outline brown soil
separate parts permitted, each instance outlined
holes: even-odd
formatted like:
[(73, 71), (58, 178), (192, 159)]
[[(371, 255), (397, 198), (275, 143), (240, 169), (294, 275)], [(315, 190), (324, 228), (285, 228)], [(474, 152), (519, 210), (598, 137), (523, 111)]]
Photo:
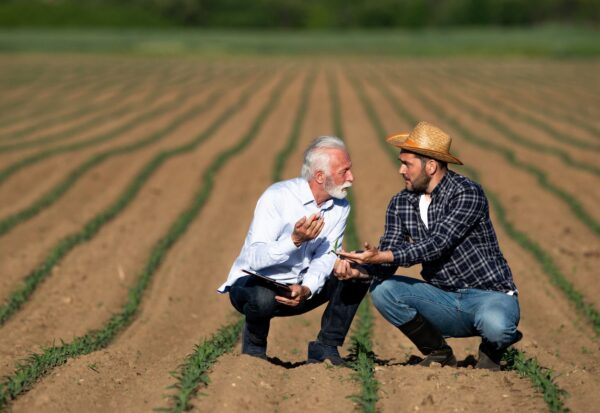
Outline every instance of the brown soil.
[[(12, 404), (14, 412), (146, 411), (169, 405), (167, 387), (176, 381), (169, 373), (176, 370), (194, 346), (237, 317), (227, 298), (214, 292), (227, 273), (243, 242), (256, 200), (270, 182), (274, 158), (284, 145), (296, 113), (305, 74), (315, 66), (319, 69), (299, 143), (286, 166), (283, 179), (298, 175), (303, 149), (313, 137), (334, 132), (326, 70), (333, 70), (339, 85), (344, 133), (353, 158), (355, 209), (360, 238), (376, 243), (382, 231), (385, 209), (391, 196), (404, 186), (344, 73), (349, 68), (362, 76), (375, 109), (389, 133), (410, 128), (367, 81), (368, 67), (350, 60), (340, 65), (329, 62), (293, 62), (295, 76), (252, 143), (218, 172), (212, 194), (196, 220), (168, 254), (146, 292), (137, 319), (105, 349), (70, 361), (52, 372)], [(167, 161), (147, 182), (131, 204), (92, 239), (70, 252), (20, 311), (0, 329), (0, 376), (10, 374), (15, 362), (52, 341), (67, 340), (100, 326), (125, 303), (126, 295), (153, 247), (180, 212), (186, 208), (201, 183), (200, 178), (217, 154), (238, 142), (253, 122), (288, 63), (275, 60), (209, 62), (224, 70), (250, 64), (278, 70), (254, 95), (248, 105), (195, 150)], [(307, 344), (318, 333), (321, 309), (299, 317), (273, 320), (267, 353), (283, 363), (268, 362), (240, 355), (239, 347), (221, 358), (209, 373), (211, 382), (193, 402), (196, 411), (351, 411), (359, 408), (350, 396), (361, 393), (350, 369), (304, 364)], [(390, 89), (415, 117), (433, 122), (450, 132), (462, 160), (480, 173), (484, 188), (497, 194), (506, 207), (509, 220), (551, 254), (557, 265), (589, 302), (600, 308), (600, 289), (594, 281), (600, 253), (599, 237), (582, 225), (564, 205), (537, 184), (535, 180), (494, 153), (469, 143), (402, 87), (389, 82)], [(404, 365), (410, 356), (419, 354), (412, 344), (376, 313), (373, 337), (381, 411), (542, 411), (548, 409), (539, 392), (514, 372), (491, 373), (470, 368), (423, 368)], [(496, 225), (501, 247), (512, 268), (520, 292), (522, 341), (516, 346), (555, 371), (557, 384), (571, 394), (565, 404), (574, 411), (592, 411), (600, 404), (599, 347), (591, 328), (548, 278), (534, 258)], [(248, 77), (232, 86), (230, 91), (208, 111), (178, 128), (162, 141), (137, 152), (109, 160), (85, 174), (75, 186), (50, 208), (0, 238), (0, 297), (4, 299), (60, 238), (81, 228), (84, 223), (115, 200), (142, 165), (162, 150), (174, 147), (196, 135), (238, 98), (241, 88), (254, 78)], [(216, 80), (182, 105), (133, 130), (116, 141), (50, 159), (19, 172), (0, 185), (0, 218), (29, 204), (92, 154), (133, 141), (161, 127), (228, 80)], [(585, 194), (573, 189), (597, 187), (597, 177), (574, 170), (554, 159), (511, 144), (482, 120), (471, 118), (440, 89), (428, 89), (436, 61), (423, 62), (430, 74), (420, 75), (418, 62), (406, 62), (405, 79), (429, 94), (442, 93), (437, 102), (468, 129), (504, 145), (545, 171), (553, 183), (569, 192), (599, 219), (596, 206), (600, 196), (593, 188)], [(537, 75), (547, 70), (552, 80), (567, 76), (573, 71), (584, 73), (587, 62), (560, 64), (520, 61), (497, 65), (500, 71)], [(467, 363), (477, 356), (478, 338), (450, 340), (460, 360)], [(206, 63), (200, 60), (172, 61), (163, 64), (182, 65), (200, 77)], [(521, 123), (514, 123), (540, 144), (555, 145), (555, 141)], [(122, 58), (104, 58), (118, 65), (149, 68), (148, 61)], [(99, 63), (104, 72), (111, 66), (98, 58), (64, 57), (69, 62)], [(579, 80), (567, 81), (580, 98), (590, 95)], [(580, 162), (593, 162), (591, 155), (566, 148)], [(22, 56), (21, 65), (39, 65), (42, 58)], [(418, 266), (398, 272), (418, 278)], [(482, 73), (492, 72), (495, 66), (481, 62)], [(543, 86), (554, 93), (565, 93), (558, 82), (556, 87)], [(83, 140), (100, 129), (95, 129), (73, 139)], [(478, 102), (479, 108), (491, 114), (494, 110)], [(542, 106), (526, 109), (544, 115)], [(457, 93), (459, 89), (448, 84), (447, 90)], [(461, 61), (453, 61), (453, 67), (461, 69)], [(58, 63), (48, 70), (62, 70)], [(478, 62), (467, 60), (465, 68)], [(511, 121), (499, 113), (501, 122)], [(341, 352), (347, 355), (349, 341)], [(15, 89), (13, 97), (25, 92)]]
[[(49, 250), (58, 240), (80, 228), (82, 224), (112, 203), (142, 166), (159, 152), (187, 141), (200, 132), (219, 114), (221, 109), (235, 100), (236, 90), (231, 91), (216, 105), (204, 114), (204, 118), (185, 123), (165, 138), (134, 153), (114, 157), (94, 168), (87, 174), (61, 199), (57, 203), (29, 221), (13, 229), (9, 237), (0, 237), (0, 270), (8, 275), (2, 278), (0, 285), (0, 296), (4, 297), (25, 274), (33, 269), (47, 254)], [(102, 152), (102, 148), (69, 153), (26, 169), (14, 175), (5, 183), (6, 187), (0, 185), (0, 192), (10, 194), (10, 190), (15, 187), (33, 187), (31, 191), (20, 194), (14, 204), (0, 210), (6, 214), (18, 211), (40, 196), (65, 177), (66, 173), (96, 153)], [(112, 145), (117, 148), (129, 142), (135, 142), (158, 131), (172, 120), (196, 104), (203, 102), (213, 89), (209, 87), (205, 92), (194, 96), (171, 113), (160, 116), (149, 122), (140, 125), (128, 133), (124, 141)], [(43, 183), (43, 175), (47, 172), (48, 182), (40, 188), (36, 188), (34, 178)], [(51, 174), (47, 169), (48, 164), (53, 170)], [(37, 243), (30, 243), (31, 239), (36, 239)]]

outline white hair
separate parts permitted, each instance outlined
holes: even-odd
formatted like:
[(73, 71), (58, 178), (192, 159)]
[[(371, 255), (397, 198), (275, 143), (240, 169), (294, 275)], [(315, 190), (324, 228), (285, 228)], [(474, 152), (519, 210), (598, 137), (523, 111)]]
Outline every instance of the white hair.
[(320, 170), (325, 172), (328, 177), (331, 174), (330, 167), (330, 154), (323, 149), (339, 149), (345, 151), (347, 151), (345, 144), (340, 138), (332, 136), (320, 136), (313, 140), (304, 153), (304, 161), (301, 170), (301, 176), (308, 181), (313, 178), (316, 172)]

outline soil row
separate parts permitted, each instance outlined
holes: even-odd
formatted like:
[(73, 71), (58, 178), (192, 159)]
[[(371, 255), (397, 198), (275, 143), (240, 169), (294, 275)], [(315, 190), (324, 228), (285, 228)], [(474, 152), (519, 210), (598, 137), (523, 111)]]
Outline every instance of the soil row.
[[(58, 369), (15, 403), (14, 410), (77, 411), (93, 405), (96, 410), (144, 411), (165, 405), (166, 387), (174, 382), (170, 374), (199, 341), (232, 319), (233, 311), (226, 296), (218, 296), (213, 290), (222, 282), (243, 241), (256, 199), (269, 184), (275, 155), (284, 146), (307, 70), (302, 68), (262, 127), (255, 141), (240, 155), (232, 159), (218, 175), (217, 184), (199, 218), (166, 258), (145, 298), (139, 318), (108, 349), (76, 359)], [(249, 127), (276, 82), (271, 80), (253, 96), (251, 103), (201, 147), (164, 165), (127, 209), (89, 242), (73, 251), (34, 296), (26, 308), (2, 328), (0, 373), (9, 374), (13, 362), (37, 347), (60, 338), (67, 340), (101, 324), (123, 303), (129, 287), (153, 243), (190, 199), (200, 175), (216, 154), (230, 146)], [(314, 339), (319, 328), (320, 311), (305, 316), (273, 321), (268, 352), (285, 362), (279, 365), (239, 356), (239, 350), (223, 358), (214, 369), (206, 397), (198, 401), (200, 411), (219, 408), (234, 411), (268, 406), (280, 411), (337, 409), (348, 411), (354, 403), (347, 397), (359, 391), (348, 370), (302, 365), (308, 341)], [(544, 246), (590, 301), (597, 302), (599, 295), (593, 288), (595, 237), (529, 176), (493, 153), (460, 138), (460, 134), (436, 120), (437, 114), (399, 81), (385, 79), (392, 92), (416, 118), (430, 120), (451, 132), (461, 159), (481, 172), (483, 186), (498, 194), (510, 208), (510, 219)], [(377, 319), (375, 338), (383, 411), (418, 407), (438, 412), (453, 408), (475, 411), (491, 410), (543, 409), (544, 403), (530, 385), (514, 373), (491, 374), (468, 369), (419, 369), (400, 365), (417, 350), (385, 321)], [(523, 342), (518, 346), (561, 374), (557, 380), (572, 395), (567, 404), (576, 411), (597, 405), (593, 390), (598, 384), (594, 374), (600, 363), (588, 324), (579, 320), (570, 304), (548, 281), (539, 264), (496, 226), (503, 250), (512, 267), (521, 294)], [(1, 239), (0, 250), (11, 267), (2, 273), (23, 274), (42, 257), (51, 245), (109, 203), (123, 188), (138, 168), (159, 150), (177, 145), (216, 117), (237, 96), (233, 92), (204, 115), (174, 132), (172, 139), (109, 162), (87, 175), (54, 206)], [(355, 208), (361, 236), (375, 243), (381, 233), (385, 208), (392, 195), (403, 187), (395, 171), (342, 68), (335, 78), (339, 84), (344, 132), (353, 157), (355, 176)], [(321, 71), (317, 78), (299, 144), (286, 167), (285, 178), (298, 175), (302, 149), (314, 136), (334, 133), (327, 79)], [(33, 187), (28, 196), (31, 201), (65, 174), (68, 166), (94, 152), (85, 150), (61, 157), (63, 162), (45, 161), (8, 180), (4, 199), (16, 199), (22, 188)], [(391, 132), (410, 128), (367, 80), (369, 71), (360, 66), (356, 70), (384, 125)], [(452, 105), (450, 99), (436, 101), (468, 128), (507, 144), (498, 132)], [(477, 340), (469, 339), (452, 342), (461, 358), (476, 354)], [(176, 115), (172, 112), (147, 124), (157, 128)], [(405, 81), (422, 89), (425, 95), (435, 94), (410, 76)], [(551, 173), (555, 166), (550, 158), (540, 158), (546, 172)], [(16, 277), (1, 285), (8, 292), (20, 278)], [(562, 252), (560, 247), (577, 253), (576, 257)], [(520, 155), (524, 149), (518, 146), (509, 146)], [(591, 252), (581, 249), (587, 240)], [(416, 275), (419, 269), (413, 268), (407, 274)]]

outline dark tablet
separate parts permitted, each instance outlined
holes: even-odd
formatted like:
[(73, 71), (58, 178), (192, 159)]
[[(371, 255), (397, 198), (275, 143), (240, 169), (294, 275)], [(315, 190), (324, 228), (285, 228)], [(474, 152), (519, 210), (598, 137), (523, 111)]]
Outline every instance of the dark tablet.
[(249, 275), (257, 277), (261, 280), (267, 285), (282, 293), (282, 295), (288, 295), (291, 293), (291, 289), (289, 285), (282, 283), (276, 281), (266, 276), (256, 273), (243, 269), (242, 270), (243, 272)]

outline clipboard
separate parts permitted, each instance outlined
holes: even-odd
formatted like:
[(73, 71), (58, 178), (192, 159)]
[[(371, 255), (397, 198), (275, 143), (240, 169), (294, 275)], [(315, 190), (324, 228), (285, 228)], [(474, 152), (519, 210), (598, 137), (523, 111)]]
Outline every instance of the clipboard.
[(258, 278), (270, 287), (274, 288), (278, 292), (282, 293), (281, 295), (285, 296), (289, 296), (292, 290), (289, 285), (282, 283), (276, 281), (269, 277), (243, 269), (241, 271), (247, 274)]

